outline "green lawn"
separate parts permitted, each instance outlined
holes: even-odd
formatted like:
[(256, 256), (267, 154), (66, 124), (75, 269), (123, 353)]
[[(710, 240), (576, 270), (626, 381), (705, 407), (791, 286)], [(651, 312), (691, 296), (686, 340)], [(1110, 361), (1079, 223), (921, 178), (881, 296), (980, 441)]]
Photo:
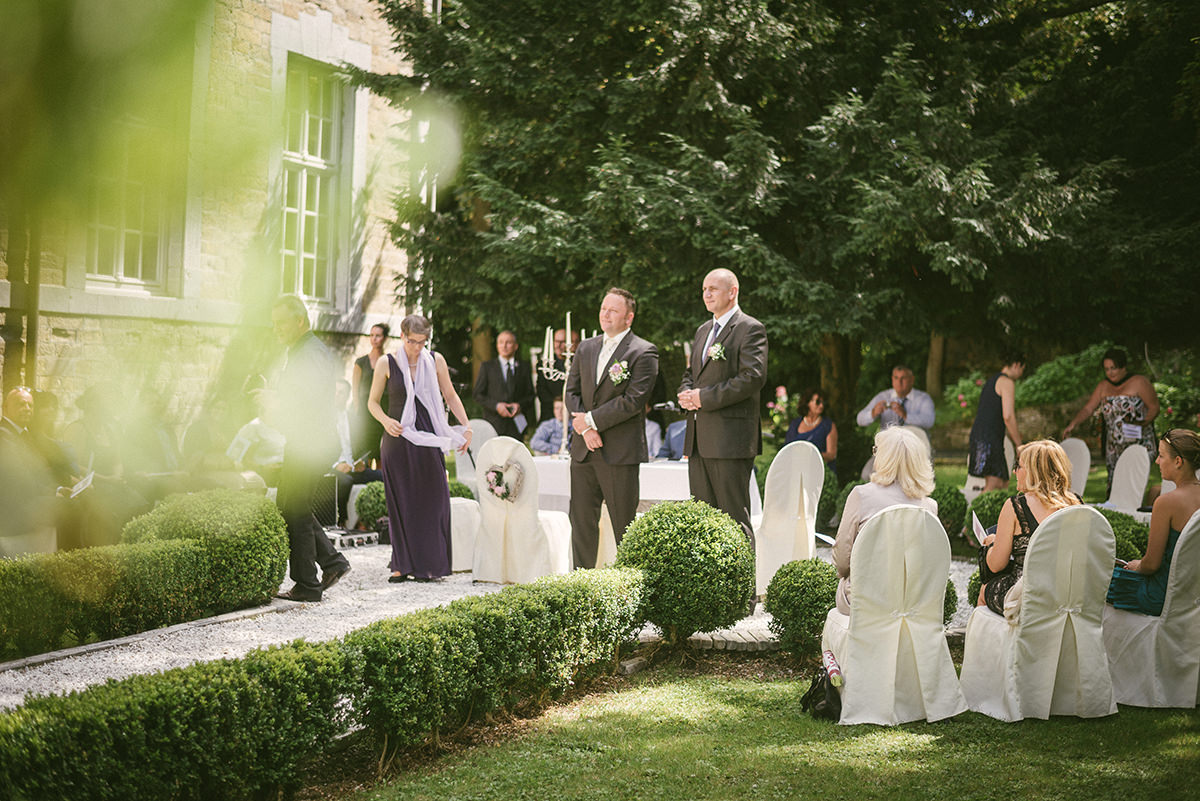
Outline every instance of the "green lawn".
[(893, 728), (866, 726), (844, 727), (813, 720), (799, 711), (799, 701), (808, 681), (685, 675), (663, 667), (635, 677), (617, 691), (592, 695), (574, 703), (547, 711), (526, 733), (498, 745), (477, 747), (434, 762), (350, 799), (614, 799), (838, 799), (1066, 799), (1166, 799), (1190, 797), (1200, 776), (1200, 711), (1160, 711), (1125, 708), (1115, 717), (1097, 720), (1057, 719), (1006, 725), (971, 712), (936, 724), (914, 724)]

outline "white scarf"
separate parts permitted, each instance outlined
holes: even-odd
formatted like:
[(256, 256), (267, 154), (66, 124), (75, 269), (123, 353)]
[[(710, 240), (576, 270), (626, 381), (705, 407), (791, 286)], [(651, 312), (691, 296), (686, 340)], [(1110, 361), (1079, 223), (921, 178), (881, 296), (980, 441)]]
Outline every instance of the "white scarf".
[[(462, 426), (450, 426), (447, 421), (437, 381), (435, 359), (430, 351), (422, 351), (417, 361), (415, 380), (406, 365), (402, 365), (392, 357), (403, 376), (406, 392), (406, 398), (400, 422), (403, 429), (402, 436), (417, 446), (436, 447), (444, 452), (462, 446), (465, 442)], [(416, 415), (415, 402), (418, 398), (429, 413), (434, 429), (433, 433), (421, 431), (416, 428)]]

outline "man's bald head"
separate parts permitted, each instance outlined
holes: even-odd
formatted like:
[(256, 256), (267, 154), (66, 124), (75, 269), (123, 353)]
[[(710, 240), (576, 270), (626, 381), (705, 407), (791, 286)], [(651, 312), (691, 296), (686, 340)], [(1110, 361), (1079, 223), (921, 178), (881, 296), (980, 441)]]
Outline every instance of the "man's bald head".
[(736, 305), (739, 288), (738, 279), (732, 271), (724, 268), (719, 268), (711, 271), (705, 276), (702, 289), (703, 299), (706, 307), (714, 317), (720, 317)]
[(24, 387), (18, 387), (13, 389), (5, 396), (3, 404), (3, 416), (9, 419), (22, 428), (27, 428), (32, 420), (34, 401), (32, 391)]

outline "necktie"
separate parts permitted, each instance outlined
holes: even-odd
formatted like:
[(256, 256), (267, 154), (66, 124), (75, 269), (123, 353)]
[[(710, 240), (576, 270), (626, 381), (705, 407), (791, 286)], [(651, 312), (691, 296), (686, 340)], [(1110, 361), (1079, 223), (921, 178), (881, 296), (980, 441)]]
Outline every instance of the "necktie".
[(505, 369), (505, 381), (506, 385), (511, 383), (513, 375), (512, 361), (507, 361)]
[(713, 344), (715, 343), (721, 327), (720, 322), (714, 322), (714, 324), (704, 351), (703, 362), (706, 363), (709, 358), (709, 352)]

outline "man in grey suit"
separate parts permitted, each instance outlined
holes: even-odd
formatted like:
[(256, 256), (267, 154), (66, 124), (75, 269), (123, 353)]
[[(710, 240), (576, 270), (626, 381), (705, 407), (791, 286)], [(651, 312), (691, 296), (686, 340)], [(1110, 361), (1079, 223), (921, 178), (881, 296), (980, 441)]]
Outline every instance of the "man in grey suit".
[(639, 500), (639, 464), (647, 459), (645, 407), (658, 375), (658, 354), (655, 346), (630, 331), (636, 308), (635, 298), (625, 289), (611, 288), (601, 303), (599, 319), (603, 335), (590, 338), (579, 344), (566, 381), (566, 401), (576, 435), (571, 442), (570, 516), (575, 567), (594, 568), (597, 557), (601, 504), (606, 501), (617, 544), (635, 515)]
[(764, 326), (756, 319), (741, 312), (737, 302), (739, 286), (736, 276), (726, 268), (711, 271), (703, 281), (703, 302), (713, 318), (698, 327), (678, 394), (679, 404), (688, 412), (684, 451), (689, 460), (689, 485), (692, 496), (728, 513), (742, 527), (753, 548), (753, 532), (750, 522), (749, 482), (755, 456), (761, 452), (760, 392), (766, 380), (767, 338)]

